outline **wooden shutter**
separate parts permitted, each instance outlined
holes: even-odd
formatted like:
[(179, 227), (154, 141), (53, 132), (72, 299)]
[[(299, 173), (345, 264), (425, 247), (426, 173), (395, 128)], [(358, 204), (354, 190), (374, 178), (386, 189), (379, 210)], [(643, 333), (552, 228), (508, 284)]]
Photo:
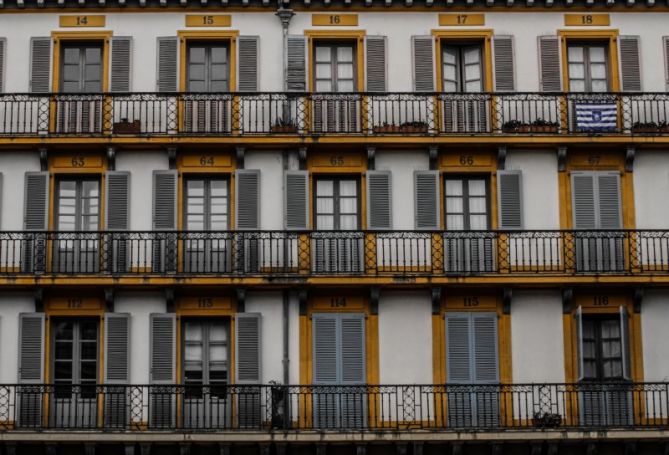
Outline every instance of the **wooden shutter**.
[(497, 313), (485, 313), (471, 312), (473, 340), (473, 358), (474, 372), (473, 379), (475, 383), (495, 383), (499, 381), (498, 368), (498, 351), (497, 328)]
[(640, 59), (639, 44), (639, 36), (620, 36), (618, 40), (619, 44), (621, 77), (622, 90), (626, 92), (635, 91), (641, 91)]
[(664, 38), (663, 36), (663, 49), (665, 65), (665, 76), (666, 90), (669, 91), (669, 36), (665, 36)]
[(573, 225), (574, 229), (597, 229), (597, 223), (595, 193), (595, 185), (594, 174), (591, 172), (573, 172), (571, 178), (572, 205), (573, 211)]
[(49, 191), (49, 172), (25, 172), (25, 179), (24, 202), (24, 229), (34, 231), (43, 231), (48, 229)]
[(129, 372), (129, 359), (130, 315), (126, 313), (106, 313), (104, 323), (104, 335), (105, 363), (104, 361), (105, 372), (104, 376), (106, 384), (126, 384), (130, 381)]
[(367, 209), (367, 229), (388, 230), (392, 229), (391, 176), (390, 171), (367, 171), (366, 176), (367, 200), (368, 200)]
[(4, 93), (5, 66), (6, 54), (6, 38), (0, 38), (0, 93)]
[(336, 314), (312, 314), (313, 336), (313, 380), (314, 384), (334, 384), (338, 382), (338, 319)]
[(175, 380), (176, 346), (175, 347), (176, 322), (175, 313), (157, 313), (150, 315), (150, 380), (152, 384), (173, 384)]
[(387, 92), (386, 72), (387, 64), (386, 36), (366, 36), (365, 40), (366, 46), (366, 91), (371, 92)]
[(415, 228), (418, 230), (436, 230), (440, 229), (439, 191), (440, 180), (438, 171), (414, 171), (414, 194), (415, 216)]
[(123, 231), (129, 229), (129, 193), (130, 173), (125, 171), (110, 171), (106, 173), (105, 180), (106, 185), (105, 189), (106, 205), (105, 222), (107, 230), (119, 230)]
[(522, 197), (522, 172), (517, 170), (501, 170), (497, 172), (498, 200), (499, 228), (507, 230), (519, 230), (523, 228)]
[(560, 51), (559, 38), (556, 36), (540, 36), (538, 39), (540, 71), (540, 87), (543, 92), (558, 92), (562, 91), (560, 66)]
[(178, 174), (176, 170), (158, 170), (153, 172), (153, 230), (175, 230), (177, 227), (177, 190)]
[(238, 49), (238, 90), (242, 92), (256, 92), (258, 89), (258, 70), (259, 48), (259, 36), (239, 36), (237, 41)]
[(157, 75), (157, 92), (176, 92), (178, 89), (178, 52), (179, 42), (177, 37), (159, 37), (157, 43), (158, 50)]
[(434, 66), (434, 40), (432, 36), (428, 35), (424, 36), (412, 36), (413, 62), (413, 71), (414, 91), (419, 92), (434, 92), (434, 86), (435, 71)]
[(629, 380), (631, 376), (630, 347), (629, 349), (629, 317), (627, 309), (625, 306), (620, 306), (619, 309), (620, 329), (621, 339), (621, 352), (622, 362), (623, 378)]
[(110, 92), (130, 92), (131, 88), (131, 59), (132, 37), (114, 37), (111, 39)]
[(309, 226), (309, 221), (308, 217), (309, 211), (309, 176), (308, 171), (286, 171), (284, 177), (284, 225), (286, 230), (306, 230)]
[(289, 35), (287, 38), (287, 51), (286, 85), (288, 91), (302, 92), (306, 91), (306, 37), (297, 35)]
[(51, 37), (33, 37), (31, 40), (30, 59), (31, 57), (30, 76), (30, 89), (31, 93), (49, 93), (51, 89)]
[(470, 383), (472, 379), (471, 354), (472, 349), (471, 342), (469, 313), (457, 313), (446, 313), (445, 319), (446, 323), (446, 359), (447, 383)]
[(240, 230), (255, 230), (259, 229), (260, 205), (260, 170), (245, 170), (237, 170), (235, 174), (236, 184), (236, 203), (235, 207), (236, 217), (236, 228)]
[(515, 91), (514, 56), (514, 45), (512, 36), (495, 35), (493, 38), (495, 74), (495, 90), (500, 92), (507, 91)]
[(578, 381), (584, 380), (585, 371), (583, 355), (583, 320), (582, 307), (578, 306), (574, 316), (577, 334), (577, 343), (576, 347), (577, 351), (576, 353), (577, 361), (577, 377)]
[(18, 383), (36, 384), (43, 383), (44, 379), (43, 364), (44, 366), (44, 337), (45, 313), (23, 313), (19, 315), (19, 362)]
[(235, 318), (236, 324), (235, 330), (236, 338), (236, 363), (237, 383), (244, 384), (257, 384), (261, 382), (261, 315), (258, 313), (238, 313)]
[(622, 229), (622, 215), (620, 195), (620, 175), (616, 172), (598, 172), (596, 175), (597, 179), (598, 211), (598, 216), (599, 220), (597, 228), (602, 229)]
[(355, 314), (343, 313), (339, 315), (340, 323), (340, 341), (341, 345), (340, 350), (341, 359), (340, 370), (340, 376), (342, 384), (361, 384), (366, 382), (365, 369), (365, 319), (363, 314)]

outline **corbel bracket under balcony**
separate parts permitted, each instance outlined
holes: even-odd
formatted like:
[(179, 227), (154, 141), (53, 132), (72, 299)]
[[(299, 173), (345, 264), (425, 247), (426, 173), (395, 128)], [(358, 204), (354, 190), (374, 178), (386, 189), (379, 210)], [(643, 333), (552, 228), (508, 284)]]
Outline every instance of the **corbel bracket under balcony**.
[(633, 172), (634, 167), (634, 163), (636, 151), (636, 147), (634, 146), (627, 146), (625, 156), (625, 171), (628, 172)]
[(429, 158), (429, 169), (432, 170), (437, 170), (438, 148), (438, 146), (429, 146), (428, 150)]
[(564, 147), (558, 147), (557, 149), (558, 171), (562, 172), (566, 171), (567, 153), (567, 147), (562, 146)]
[(431, 289), (431, 293), (432, 313), (434, 315), (439, 315), (441, 311), (442, 292), (442, 288), (436, 287)]
[(42, 147), (38, 148), (40, 164), (40, 170), (44, 172), (49, 170), (48, 169), (48, 149), (45, 147)]
[(168, 165), (169, 169), (173, 170), (177, 169), (176, 157), (177, 155), (177, 147), (169, 147), (165, 150), (167, 151), (168, 159)]
[(371, 287), (370, 290), (370, 314), (373, 315), (378, 315), (378, 308), (380, 297), (380, 288), (378, 287)]
[(374, 146), (367, 146), (366, 150), (367, 154), (367, 162), (368, 170), (375, 170), (375, 159), (376, 147)]
[(497, 166), (498, 170), (505, 170), (505, 163), (507, 155), (507, 148), (504, 144), (503, 146), (499, 146), (497, 150)]
[(112, 146), (108, 146), (106, 150), (107, 164), (107, 169), (111, 171), (115, 170), (116, 148)]
[(644, 288), (642, 287), (638, 287), (634, 289), (633, 300), (633, 309), (634, 313), (641, 313), (641, 309), (644, 295)]
[(298, 292), (299, 311), (299, 315), (301, 316), (305, 316), (307, 315), (307, 311), (308, 291), (305, 289), (300, 289)]
[(236, 291), (236, 298), (237, 312), (241, 313), (245, 312), (246, 288), (237, 288)]
[(115, 297), (113, 288), (105, 288), (104, 291), (105, 310), (108, 312), (114, 312), (114, 297)]
[(503, 314), (508, 315), (510, 314), (510, 309), (512, 298), (512, 288), (503, 288), (502, 293), (502, 308)]
[(572, 309), (573, 299), (573, 288), (564, 288), (562, 291), (562, 298), (563, 314), (570, 314)]

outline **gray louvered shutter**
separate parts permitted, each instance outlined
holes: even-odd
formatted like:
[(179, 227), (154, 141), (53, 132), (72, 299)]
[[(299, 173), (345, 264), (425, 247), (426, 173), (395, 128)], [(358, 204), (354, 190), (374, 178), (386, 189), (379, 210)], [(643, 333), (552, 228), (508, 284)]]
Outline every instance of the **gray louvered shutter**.
[(308, 171), (285, 171), (284, 194), (284, 225), (286, 230), (306, 230), (309, 226), (309, 175)]
[(578, 306), (574, 315), (576, 328), (577, 341), (576, 345), (577, 353), (577, 380), (580, 381), (584, 379), (585, 371), (583, 353), (583, 322), (582, 307)]
[(130, 315), (126, 313), (105, 313), (104, 327), (105, 371), (104, 379), (106, 384), (126, 384), (130, 381), (129, 370), (129, 357)]
[(24, 229), (31, 231), (43, 231), (48, 229), (49, 191), (49, 172), (25, 172), (25, 178), (24, 211)]
[(157, 170), (153, 172), (153, 230), (175, 230), (177, 227), (177, 192), (178, 172), (175, 170)]
[(664, 38), (663, 36), (663, 49), (665, 65), (665, 76), (666, 90), (669, 91), (669, 36), (665, 36)]
[(239, 230), (255, 230), (259, 229), (260, 206), (260, 170), (245, 170), (237, 170), (235, 174), (236, 184), (236, 192), (235, 190), (236, 200), (235, 208), (236, 214), (236, 228)]
[(130, 173), (125, 171), (110, 171), (106, 173), (105, 180), (106, 185), (105, 189), (106, 203), (105, 223), (107, 230), (119, 230), (123, 231), (129, 229), (129, 195)]
[(366, 382), (365, 363), (365, 316), (362, 314), (354, 314), (342, 313), (340, 316), (340, 329), (341, 357), (340, 376), (342, 384), (362, 384)]
[(366, 91), (371, 92), (387, 92), (386, 71), (387, 63), (387, 47), (386, 42), (387, 40), (385, 36), (366, 36), (365, 40), (366, 46)]
[(258, 71), (259, 49), (259, 36), (239, 36), (237, 41), (238, 49), (238, 90), (242, 92), (253, 92), (258, 91)]
[(130, 92), (131, 82), (131, 65), (132, 37), (114, 37), (111, 39), (110, 92)]
[(313, 336), (313, 380), (314, 384), (334, 384), (338, 382), (340, 378), (338, 374), (338, 316), (335, 314), (312, 314)]
[(287, 51), (286, 85), (288, 91), (302, 92), (306, 91), (306, 37), (297, 35), (289, 35), (287, 38)]
[(540, 90), (546, 92), (560, 92), (562, 89), (561, 83), (560, 62), (560, 51), (559, 38), (556, 36), (540, 36), (538, 39), (540, 71)]
[(158, 52), (157, 53), (158, 58), (157, 65), (157, 88), (158, 92), (176, 92), (178, 89), (178, 51), (179, 43), (177, 37), (159, 37), (157, 41)]
[(176, 319), (174, 313), (155, 313), (150, 315), (150, 380), (152, 384), (173, 384), (175, 381), (176, 347), (175, 343), (176, 335)]
[(244, 384), (257, 384), (261, 382), (261, 315), (258, 313), (238, 313), (235, 318), (236, 324), (236, 363), (237, 383)]
[(459, 383), (470, 383), (472, 379), (471, 351), (472, 352), (469, 314), (465, 313), (449, 313), (445, 314), (446, 328), (446, 360), (447, 382), (456, 384)]
[(618, 40), (619, 44), (621, 77), (622, 90), (628, 92), (641, 91), (640, 59), (639, 40), (639, 36), (620, 36)]
[(388, 230), (392, 229), (392, 201), (391, 171), (367, 171), (366, 176), (367, 198), (367, 228), (373, 230)]
[(434, 65), (434, 40), (432, 36), (412, 36), (413, 62), (413, 73), (414, 91), (419, 92), (434, 92), (434, 86), (435, 72)]
[(622, 229), (622, 215), (620, 195), (620, 175), (616, 172), (598, 172), (596, 175), (597, 178), (599, 223), (598, 229)]
[(31, 56), (30, 75), (30, 89), (31, 93), (49, 93), (51, 89), (51, 37), (33, 37), (31, 40), (31, 47), (30, 52)]
[(620, 306), (619, 309), (620, 331), (621, 339), (621, 354), (622, 362), (623, 378), (629, 380), (631, 377), (631, 370), (629, 340), (629, 315), (626, 306)]
[(440, 228), (439, 190), (440, 180), (438, 171), (414, 171), (414, 193), (415, 215), (415, 228), (418, 230), (436, 230)]
[(473, 359), (474, 369), (473, 380), (477, 383), (495, 383), (499, 381), (498, 365), (497, 314), (493, 313), (483, 313), (471, 312), (473, 340), (474, 345), (473, 352)]
[(499, 92), (510, 91), (515, 91), (514, 54), (514, 44), (512, 36), (495, 35), (493, 39), (495, 73), (495, 90)]
[(501, 170), (497, 172), (498, 199), (499, 229), (508, 230), (519, 230), (523, 228), (522, 197), (522, 172), (518, 170)]
[(19, 316), (19, 361), (18, 382), (28, 384), (38, 384), (44, 381), (43, 365), (44, 363), (44, 337), (45, 313), (21, 313)]
[(593, 172), (573, 172), (571, 178), (572, 182), (571, 189), (572, 195), (573, 225), (574, 229), (580, 230), (597, 229), (597, 223), (595, 193), (595, 182)]
[(4, 93), (5, 66), (6, 54), (6, 38), (0, 38), (0, 93)]

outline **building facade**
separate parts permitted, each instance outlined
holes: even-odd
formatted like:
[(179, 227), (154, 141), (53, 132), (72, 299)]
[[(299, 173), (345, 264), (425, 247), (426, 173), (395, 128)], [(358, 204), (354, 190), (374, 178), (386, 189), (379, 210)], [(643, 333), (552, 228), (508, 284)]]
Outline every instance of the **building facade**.
[(0, 0), (0, 440), (5, 454), (275, 453), (522, 454), (669, 453), (669, 416), (669, 208), (664, 197), (669, 190), (669, 7), (661, 2), (616, 1), (366, 0), (281, 2), (166, 0)]

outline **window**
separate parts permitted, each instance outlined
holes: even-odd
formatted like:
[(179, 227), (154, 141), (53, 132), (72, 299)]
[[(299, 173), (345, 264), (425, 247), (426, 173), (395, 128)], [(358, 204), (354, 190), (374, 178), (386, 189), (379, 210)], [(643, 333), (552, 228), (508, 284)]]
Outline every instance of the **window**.
[(355, 57), (355, 45), (351, 43), (319, 43), (315, 45), (314, 54), (315, 67), (314, 78), (315, 92), (352, 92), (356, 90), (355, 65), (354, 61)]
[(569, 43), (567, 47), (569, 86), (570, 91), (575, 92), (605, 92), (609, 90), (607, 53), (608, 53), (608, 45), (603, 43)]
[(202, 397), (203, 391), (203, 386), (212, 386), (205, 389), (213, 396), (226, 393), (221, 389), (214, 386), (227, 384), (229, 367), (228, 362), (229, 357), (228, 352), (228, 322), (222, 319), (190, 319), (183, 322), (183, 381), (186, 386), (186, 395), (190, 398)]
[(615, 317), (600, 317), (588, 315), (583, 317), (582, 324), (582, 347), (583, 379), (601, 380), (620, 379), (624, 377), (623, 370), (623, 346), (620, 319)]
[(483, 54), (481, 44), (443, 44), (442, 45), (442, 60), (443, 92), (461, 92), (470, 93), (483, 91)]
[(229, 229), (229, 190), (228, 179), (220, 178), (190, 178), (186, 180), (184, 222), (186, 230), (225, 230)]
[(61, 92), (68, 93), (97, 93), (102, 91), (102, 79), (103, 75), (102, 54), (102, 43), (70, 43), (62, 45), (61, 84)]
[[(53, 341), (53, 382), (56, 387), (56, 398), (72, 398), (75, 394), (79, 398), (94, 398), (96, 393), (95, 386), (98, 381), (98, 322), (94, 319), (68, 319), (54, 318), (52, 325)], [(70, 388), (71, 384), (82, 385), (80, 391)], [(57, 387), (64, 384), (69, 387)]]
[(225, 92), (229, 90), (229, 55), (227, 43), (207, 43), (195, 42), (188, 45), (187, 50), (188, 58), (187, 75), (187, 90), (191, 92)]
[(349, 177), (330, 177), (326, 178), (318, 178), (315, 183), (316, 189), (315, 225), (317, 230), (358, 230), (360, 217), (359, 208), (359, 183), (357, 179)]

